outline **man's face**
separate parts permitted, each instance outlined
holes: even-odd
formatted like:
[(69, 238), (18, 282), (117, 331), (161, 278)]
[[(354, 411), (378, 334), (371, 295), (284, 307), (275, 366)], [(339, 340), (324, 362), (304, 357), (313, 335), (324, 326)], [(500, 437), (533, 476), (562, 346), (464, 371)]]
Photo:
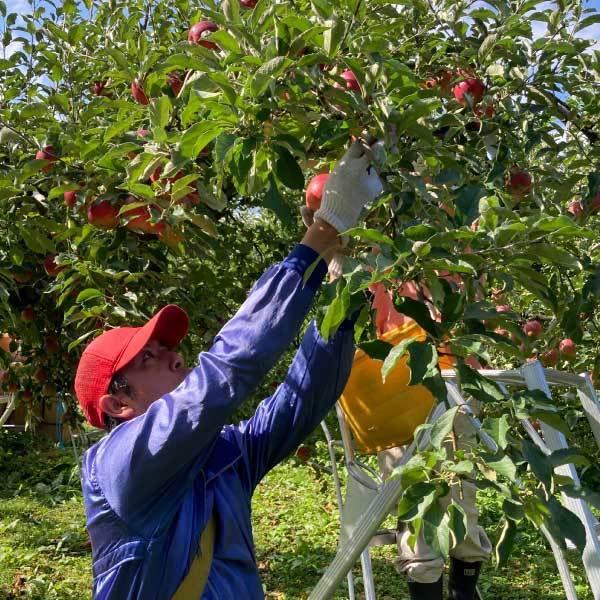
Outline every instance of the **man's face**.
[(179, 386), (191, 370), (186, 368), (183, 358), (176, 352), (167, 349), (155, 340), (151, 340), (126, 367), (118, 372), (126, 381), (131, 393), (127, 394), (122, 391), (115, 395), (111, 396), (112, 400), (104, 401), (105, 395), (101, 401), (103, 410), (112, 416), (125, 420), (144, 414), (152, 403)]

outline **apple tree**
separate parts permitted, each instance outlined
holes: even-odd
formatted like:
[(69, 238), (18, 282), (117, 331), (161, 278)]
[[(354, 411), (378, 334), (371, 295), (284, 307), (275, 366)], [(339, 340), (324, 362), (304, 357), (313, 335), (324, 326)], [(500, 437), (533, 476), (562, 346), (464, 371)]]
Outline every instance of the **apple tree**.
[[(438, 496), (469, 475), (505, 496), (506, 530), (498, 550), (504, 561), (517, 523), (524, 518), (548, 526), (561, 543), (569, 536), (581, 548), (581, 524), (555, 500), (555, 492), (588, 493), (553, 475), (551, 468), (565, 459), (589, 466), (585, 485), (600, 481), (591, 463), (591, 444), (567, 393), (551, 406), (537, 394), (523, 392), (505, 399), (498, 387), (472, 370), (464, 360), (474, 355), (483, 364), (508, 367), (537, 356), (548, 366), (592, 371), (600, 381), (597, 298), (600, 294), (599, 48), (594, 42), (600, 15), (579, 1), (333, 0), (160, 2), (136, 0), (31, 1), (31, 14), (11, 15), (0, 1), (2, 52), (0, 59), (0, 331), (8, 332), (25, 362), (5, 375), (3, 385), (32, 402), (57, 390), (75, 408), (70, 384), (81, 345), (108, 326), (140, 322), (165, 302), (178, 302), (191, 313), (195, 341), (210, 337), (268, 262), (282, 256), (300, 230), (297, 208), (313, 178), (309, 202), (318, 204), (318, 185), (354, 136), (372, 143), (385, 191), (349, 236), (342, 277), (325, 288), (320, 300), (321, 332), (329, 336), (347, 315), (357, 312), (356, 342), (370, 354), (382, 360), (384, 375), (408, 352), (413, 383), (426, 385), (443, 402), (445, 390), (437, 364), (440, 351), (454, 354), (461, 388), (482, 402), (486, 426), (501, 448), (496, 456), (478, 447), (457, 463), (446, 459), (443, 468), (416, 466), (412, 480), (421, 486), (405, 492), (413, 508), (426, 495)], [(394, 293), (397, 310), (415, 319), (428, 338), (393, 350), (375, 338), (368, 289), (379, 282)], [(527, 444), (518, 418), (543, 418), (572, 437), (577, 430), (583, 448), (566, 457), (540, 455)], [(460, 519), (443, 518), (436, 523), (436, 542), (444, 552)], [(438, 316), (437, 320), (424, 304), (397, 293), (409, 281)], [(414, 527), (434, 517), (423, 502)], [(427, 450), (433, 459), (446, 458), (440, 444)]]

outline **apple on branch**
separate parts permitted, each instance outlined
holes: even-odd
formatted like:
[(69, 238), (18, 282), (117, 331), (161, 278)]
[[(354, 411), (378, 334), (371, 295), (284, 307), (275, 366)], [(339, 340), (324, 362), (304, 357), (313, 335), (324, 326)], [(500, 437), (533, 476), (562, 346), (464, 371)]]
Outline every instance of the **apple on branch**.
[(218, 45), (204, 38), (209, 34), (218, 30), (218, 26), (213, 21), (203, 20), (193, 25), (192, 25), (188, 32), (188, 40), (189, 42), (201, 45), (209, 49), (218, 50)]
[(324, 186), (329, 177), (329, 173), (323, 173), (315, 176), (311, 179), (306, 189), (305, 195), (306, 205), (308, 208), (314, 212), (320, 208)]
[(131, 94), (134, 99), (138, 104), (145, 105), (149, 105), (149, 100), (144, 90), (142, 82), (136, 78), (131, 84)]
[(48, 164), (42, 167), (42, 171), (47, 173), (51, 171), (54, 163), (58, 161), (58, 157), (53, 146), (51, 145), (46, 145), (43, 149), (36, 151), (35, 159), (48, 161)]
[(109, 198), (99, 200), (95, 200), (88, 206), (87, 213), (87, 218), (89, 223), (101, 229), (113, 229), (117, 227), (119, 223), (119, 219), (118, 215), (119, 211), (119, 207), (110, 200)]
[(482, 100), (486, 90), (485, 86), (479, 79), (473, 78), (469, 78), (460, 82), (452, 89), (456, 100), (460, 104), (464, 106), (468, 104), (474, 106)]

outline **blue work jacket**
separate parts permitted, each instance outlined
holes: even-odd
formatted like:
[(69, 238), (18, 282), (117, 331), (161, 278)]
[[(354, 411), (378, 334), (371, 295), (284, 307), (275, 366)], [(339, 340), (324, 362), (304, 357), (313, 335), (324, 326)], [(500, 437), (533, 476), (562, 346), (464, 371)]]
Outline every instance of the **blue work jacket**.
[(212, 565), (202, 598), (206, 600), (251, 600), (265, 597), (257, 569), (251, 525), (251, 495), (263, 476), (296, 448), (324, 417), (341, 393), (349, 375), (354, 351), (352, 324), (346, 320), (335, 336), (324, 342), (311, 322), (285, 378), (274, 394), (261, 403), (252, 418), (237, 425), (227, 425), (235, 409), (252, 394), (262, 379), (289, 347), (303, 324), (327, 268), (322, 261), (304, 283), (305, 272), (318, 257), (312, 249), (299, 244), (283, 262), (272, 267), (260, 278), (237, 313), (218, 334), (209, 350), (198, 355), (198, 364), (175, 390), (154, 402), (144, 414), (122, 424), (84, 453), (81, 480), (93, 557), (93, 594), (97, 600), (170, 600), (186, 574), (198, 550), (199, 538), (211, 514), (215, 520), (216, 535)]

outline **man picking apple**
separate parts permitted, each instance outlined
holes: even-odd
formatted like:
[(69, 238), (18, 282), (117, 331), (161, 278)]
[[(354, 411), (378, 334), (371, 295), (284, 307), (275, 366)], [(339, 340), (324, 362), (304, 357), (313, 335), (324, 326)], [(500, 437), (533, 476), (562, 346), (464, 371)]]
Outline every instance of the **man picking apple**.
[(166, 306), (142, 327), (120, 327), (103, 333), (86, 347), (76, 372), (75, 389), (84, 414), (94, 427), (109, 429), (109, 434), (87, 451), (83, 458), (82, 481), (88, 528), (93, 550), (94, 598), (103, 600), (256, 599), (264, 597), (256, 562), (251, 526), (251, 496), (265, 474), (295, 449), (329, 411), (345, 386), (354, 354), (352, 322), (348, 319), (328, 342), (322, 339), (311, 322), (283, 383), (258, 408), (250, 420), (235, 425), (227, 424), (235, 409), (248, 398), (298, 334), (327, 269), (323, 259), (304, 282), (308, 268), (320, 257), (335, 252), (341, 232), (354, 226), (364, 205), (374, 198), (375, 170), (367, 171), (370, 159), (359, 142), (353, 144), (330, 175), (314, 222), (287, 258), (264, 273), (238, 311), (217, 335), (209, 351), (199, 353), (197, 366), (188, 369), (175, 349), (188, 332), (188, 316), (177, 305)]

